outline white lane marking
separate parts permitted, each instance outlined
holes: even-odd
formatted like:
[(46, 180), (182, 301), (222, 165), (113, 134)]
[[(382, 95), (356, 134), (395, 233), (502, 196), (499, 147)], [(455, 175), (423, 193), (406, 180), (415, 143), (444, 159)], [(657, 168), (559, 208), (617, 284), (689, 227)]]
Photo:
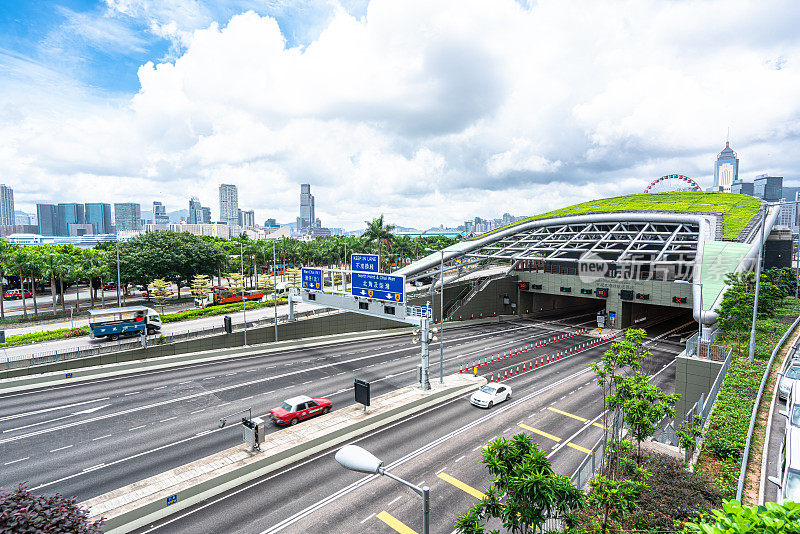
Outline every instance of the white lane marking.
[(251, 396), (245, 397), (242, 399), (240, 400), (248, 400), (253, 398), (252, 394)]
[(441, 469), (435, 473), (437, 475), (444, 471), (447, 468), (443, 468)]
[(210, 430), (206, 430), (195, 434), (195, 437), (197, 437), (205, 435), (210, 433), (214, 431), (211, 428)]
[(402, 499), (403, 496), (398, 496), (387, 504), (387, 507), (391, 506), (393, 504), (398, 501)]
[(161, 423), (176, 419), (177, 419), (177, 416), (175, 416), (162, 420), (160, 420), (159, 423)]
[(83, 469), (82, 472), (87, 472), (91, 471), (104, 467), (105, 465), (106, 464), (102, 463), (91, 467)]
[(462, 456), (455, 460), (454, 463), (457, 463), (465, 458), (465, 457), (463, 454)]
[(359, 522), (362, 524), (363, 524), (370, 519), (376, 516), (376, 513), (373, 513), (364, 519)]
[[(48, 423), (61, 420), (68, 419), (74, 416), (79, 415), (88, 414), (109, 406), (111, 404), (107, 404), (96, 407), (87, 409), (82, 411), (74, 412), (69, 415), (51, 419), (44, 421), (44, 423)], [(33, 423), (16, 427), (3, 430), (2, 433), (15, 431), (33, 427), (43, 424), (40, 422), (38, 423)]]
[(143, 428), (147, 427), (149, 425), (141, 425), (129, 429), (129, 431), (134, 431)]
[(204, 409), (200, 409), (195, 411), (190, 412), (190, 414), (194, 414), (198, 413), (203, 412), (206, 410)]
[(507, 428), (502, 432), (505, 433), (511, 430), (510, 426), (509, 428)]
[(154, 388), (153, 387), (153, 391), (154, 391), (166, 388), (168, 386), (162, 386)]
[(559, 398), (561, 399), (558, 400), (562, 400), (567, 396), (565, 395)]
[(68, 445), (66, 446), (57, 448), (49, 451), (51, 453), (52, 453), (70, 448), (74, 446), (75, 445)]
[(222, 403), (221, 403), (216, 406), (224, 406), (228, 404), (230, 404), (231, 401), (226, 402)]
[(110, 399), (109, 397), (102, 398), (80, 402), (43, 409), (0, 417), (0, 421), (4, 421), (42, 413), (46, 413), (46, 412), (69, 408)]
[(111, 435), (103, 435), (105, 436), (96, 437), (98, 438), (93, 438), (92, 441), (95, 441), (107, 438), (113, 436)]
[(483, 445), (479, 445), (473, 449), (472, 448), (472, 452), (473, 452), (483, 447)]
[(214, 379), (216, 377), (214, 376), (210, 377), (207, 377), (202, 379), (203, 381), (208, 380)]
[(133, 392), (124, 394), (124, 396), (129, 396), (134, 395), (140, 393), (140, 391), (135, 391), (137, 392)]
[(4, 467), (5, 466), (20, 462), (30, 459), (30, 457), (24, 457), (26, 458), (22, 458), (15, 460), (3, 463)]
[(305, 385), (311, 383), (312, 381), (310, 380), (305, 382), (304, 382), (300, 385)]
[(255, 369), (252, 369), (244, 371), (248, 373), (258, 371)]
[(583, 388), (585, 386), (581, 386), (576, 389), (579, 390)]
[(187, 381), (179, 383), (178, 385), (182, 385), (191, 383), (193, 381), (189, 380), (191, 381)]

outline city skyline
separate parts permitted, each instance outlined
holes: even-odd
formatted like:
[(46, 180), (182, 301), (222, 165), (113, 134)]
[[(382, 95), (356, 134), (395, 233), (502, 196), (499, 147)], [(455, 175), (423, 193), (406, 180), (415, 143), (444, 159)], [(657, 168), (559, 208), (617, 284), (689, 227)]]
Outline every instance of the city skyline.
[[(533, 214), (585, 200), (641, 191), (653, 179), (672, 172), (691, 176), (707, 189), (713, 182), (713, 163), (730, 129), (730, 142), (743, 162), (738, 175), (747, 181), (761, 172), (784, 177), (787, 184), (797, 185), (797, 99), (800, 81), (795, 74), (800, 38), (794, 29), (800, 17), (796, 3), (708, 4), (644, 2), (625, 14), (627, 32), (606, 31), (618, 23), (614, 3), (597, 2), (577, 9), (569, 3), (497, 1), (489, 11), (481, 2), (410, 2), (403, 8), (384, 0), (338, 6), (262, 6), (246, 12), (235, 4), (198, 1), (203, 16), (191, 17), (181, 7), (169, 12), (137, 4), (137, 9), (124, 10), (118, 2), (81, 2), (66, 9), (57, 2), (43, 0), (54, 9), (31, 10), (22, 3), (9, 14), (24, 31), (0, 24), (9, 52), (0, 55), (0, 66), (9, 74), (0, 85), (2, 100), (15, 103), (0, 120), (0, 175), (16, 192), (16, 206), (30, 214), (36, 202), (137, 202), (147, 209), (154, 200), (186, 210), (186, 197), (197, 196), (215, 211), (218, 183), (234, 183), (257, 219), (295, 220), (297, 185), (309, 182), (322, 202), (315, 211), (326, 226), (353, 228), (382, 213), (399, 225), (418, 226), (420, 220), (454, 227), (471, 215), (498, 218), (514, 204), (513, 213)], [(735, 60), (738, 83), (721, 86)], [(727, 35), (749, 35), (748, 39), (731, 41)]]

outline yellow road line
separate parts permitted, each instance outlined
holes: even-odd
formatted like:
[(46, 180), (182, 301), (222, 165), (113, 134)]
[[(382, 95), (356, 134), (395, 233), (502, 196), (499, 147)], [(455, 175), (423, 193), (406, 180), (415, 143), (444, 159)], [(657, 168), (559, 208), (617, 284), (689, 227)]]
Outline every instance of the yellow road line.
[(530, 431), (552, 440), (557, 442), (561, 442), (561, 438), (555, 436), (527, 425), (522, 423), (517, 424), (522, 428)]
[[(588, 419), (572, 414), (568, 412), (557, 409), (552, 407), (548, 407), (548, 410), (552, 411), (571, 418), (584, 422), (588, 422)], [(605, 430), (606, 426), (596, 422), (592, 425)]]
[(443, 480), (449, 483), (467, 493), (479, 499), (483, 499), (486, 495), (484, 493), (453, 477), (441, 471), (437, 476)]
[(396, 531), (401, 534), (417, 534), (417, 532), (412, 529), (386, 511), (383, 511), (376, 516), (376, 517), (382, 521), (390, 527)]
[(569, 441), (566, 445), (584, 453), (588, 455), (591, 454), (591, 450), (588, 449), (570, 442)]

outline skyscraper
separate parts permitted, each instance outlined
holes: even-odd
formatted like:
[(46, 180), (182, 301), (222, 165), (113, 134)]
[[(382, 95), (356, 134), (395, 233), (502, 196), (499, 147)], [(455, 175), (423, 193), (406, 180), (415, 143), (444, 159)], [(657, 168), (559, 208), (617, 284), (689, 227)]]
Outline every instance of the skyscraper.
[(169, 217), (166, 213), (166, 209), (164, 205), (160, 202), (154, 201), (152, 210), (153, 212), (153, 224), (169, 224)]
[(220, 222), (224, 222), (230, 225), (238, 225), (238, 193), (237, 186), (229, 184), (220, 184), (219, 189), (220, 217)]
[(189, 203), (189, 207), (188, 224), (199, 224), (203, 223), (203, 208), (200, 202), (198, 197), (191, 197)]
[(238, 209), (238, 225), (242, 227), (255, 227), (255, 219), (254, 210), (244, 210)]
[(757, 175), (754, 181), (754, 196), (768, 202), (778, 202), (783, 196), (783, 191), (782, 177), (769, 176), (768, 174)]
[(730, 192), (732, 184), (738, 180), (738, 168), (739, 160), (737, 155), (729, 146), (729, 142), (726, 141), (726, 146), (718, 155), (715, 163), (714, 172), (714, 180), (713, 187), (714, 191), (719, 191)]
[(69, 227), (70, 224), (84, 224), (84, 205), (76, 203), (59, 203), (57, 207), (57, 215), (56, 224), (54, 228), (55, 235), (62, 236), (70, 236)]
[(56, 205), (50, 204), (37, 204), (37, 217), (39, 230), (39, 234), (45, 236), (55, 236), (57, 229), (58, 209)]
[(211, 222), (211, 214), (210, 207), (202, 207), (202, 223), (205, 224), (210, 224)]
[(0, 224), (5, 225), (15, 225), (15, 213), (13, 191), (11, 188), (3, 184), (0, 184)]
[(93, 234), (112, 234), (112, 220), (111, 205), (107, 203), (85, 203), (85, 214), (84, 219), (85, 223), (93, 225)]
[(114, 203), (114, 211), (116, 231), (118, 233), (122, 231), (132, 231), (141, 229), (141, 206), (136, 203)]
[(315, 215), (314, 197), (310, 191), (310, 184), (301, 184), (300, 201), (300, 216), (298, 220), (298, 231), (305, 232), (315, 225), (316, 220)]

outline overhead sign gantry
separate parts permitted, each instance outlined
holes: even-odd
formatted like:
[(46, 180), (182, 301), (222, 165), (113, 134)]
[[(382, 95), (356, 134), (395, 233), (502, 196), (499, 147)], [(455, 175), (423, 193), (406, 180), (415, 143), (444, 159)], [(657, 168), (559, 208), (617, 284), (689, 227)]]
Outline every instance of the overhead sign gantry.
[(425, 390), (430, 389), (429, 371), (428, 346), (436, 329), (431, 327), (431, 305), (417, 306), (409, 306), (406, 301), (404, 276), (379, 273), (377, 255), (353, 254), (352, 269), (302, 268), (301, 288), (290, 293), (290, 316), (294, 316), (291, 309), (294, 302), (298, 302), (402, 322), (416, 326), (420, 328), (421, 358), (420, 387)]

